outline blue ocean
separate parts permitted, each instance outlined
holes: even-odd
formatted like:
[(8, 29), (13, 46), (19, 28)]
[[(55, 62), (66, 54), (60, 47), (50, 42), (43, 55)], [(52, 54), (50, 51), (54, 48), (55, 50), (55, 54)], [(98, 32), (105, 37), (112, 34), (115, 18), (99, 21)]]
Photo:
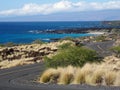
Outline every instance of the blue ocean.
[(85, 21), (87, 22), (0, 22), (0, 43), (14, 42), (15, 43), (30, 43), (35, 40), (38, 39), (40, 39), (46, 42), (50, 41), (50, 39), (62, 38), (67, 37), (77, 37), (90, 36), (90, 34), (72, 34), (74, 33), (70, 34), (61, 34), (53, 33), (55, 34), (45, 33), (37, 33), (39, 30), (39, 32), (45, 30), (60, 30), (64, 29), (81, 28), (86, 28), (103, 27), (108, 27), (104, 25), (103, 26), (102, 22), (89, 22)]

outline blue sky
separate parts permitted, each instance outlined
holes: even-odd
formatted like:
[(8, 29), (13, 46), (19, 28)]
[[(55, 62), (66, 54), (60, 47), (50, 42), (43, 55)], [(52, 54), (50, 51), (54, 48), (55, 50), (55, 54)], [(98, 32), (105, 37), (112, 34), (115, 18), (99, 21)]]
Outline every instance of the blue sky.
[[(14, 17), (25, 16), (32, 16), (37, 15), (41, 16), (52, 15), (58, 13), (60, 14), (65, 13), (79, 13), (88, 11), (89, 12), (93, 11), (110, 10), (115, 10), (117, 9), (120, 13), (120, 0), (0, 0), (0, 18)], [(111, 14), (113, 14), (112, 12)]]
[[(48, 3), (53, 3), (61, 1), (59, 0), (0, 0), (0, 10), (5, 10), (9, 9), (18, 8), (22, 7), (24, 4), (31, 3), (43, 4)], [(111, 0), (70, 0), (68, 1), (77, 2), (81, 1), (92, 2), (106, 2)]]

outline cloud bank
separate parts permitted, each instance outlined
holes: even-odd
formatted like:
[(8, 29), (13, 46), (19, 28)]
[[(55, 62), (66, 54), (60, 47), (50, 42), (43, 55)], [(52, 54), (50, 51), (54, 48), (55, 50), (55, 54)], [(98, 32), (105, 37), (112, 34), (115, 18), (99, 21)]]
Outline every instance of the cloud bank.
[(75, 3), (67, 0), (63, 0), (55, 3), (45, 4), (38, 5), (40, 4), (32, 3), (26, 4), (22, 7), (17, 9), (13, 9), (0, 11), (0, 16), (10, 16), (15, 15), (19, 16), (24, 15), (46, 15), (54, 13), (63, 12), (76, 12), (96, 10), (100, 10), (115, 9), (120, 9), (120, 1), (118, 0), (111, 0), (107, 2), (89, 2), (89, 3), (84, 1), (80, 1)]

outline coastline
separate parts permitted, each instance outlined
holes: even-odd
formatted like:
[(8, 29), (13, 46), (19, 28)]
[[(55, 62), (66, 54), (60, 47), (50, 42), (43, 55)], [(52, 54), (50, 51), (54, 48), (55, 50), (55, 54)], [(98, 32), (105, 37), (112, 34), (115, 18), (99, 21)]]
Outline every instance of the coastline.
[[(39, 41), (39, 44), (38, 41), (27, 45), (22, 45), (22, 44), (17, 46), (7, 47), (0, 47), (0, 53), (2, 57), (0, 57), (1, 58), (0, 65), (0, 70), (8, 68), (15, 67), (23, 65), (39, 63), (45, 62), (45, 58), (43, 57), (50, 57), (57, 55), (60, 50), (60, 46), (62, 45), (61, 49), (62, 48), (67, 48), (66, 46), (70, 44), (71, 42), (71, 46), (79, 48), (86, 47), (87, 47), (86, 49), (90, 48), (90, 49), (95, 51), (98, 53), (98, 57), (99, 55), (101, 61), (105, 61), (104, 62), (99, 64), (93, 63), (95, 64), (88, 64), (90, 63), (85, 64), (85, 66), (88, 65), (87, 69), (88, 71), (88, 67), (92, 72), (94, 72), (94, 70), (101, 73), (102, 72), (107, 74), (107, 71), (106, 73), (105, 69), (99, 67), (104, 66), (107, 70), (110, 69), (109, 72), (111, 76), (111, 70), (112, 70), (113, 70), (112, 74), (113, 72), (114, 74), (114, 70), (119, 70), (113, 75), (117, 75), (114, 77), (117, 77), (119, 73), (120, 68), (117, 65), (118, 64), (120, 63), (120, 58), (116, 57), (117, 56), (112, 56), (112, 51), (109, 51), (109, 50), (118, 39), (119, 42), (119, 38), (117, 36), (118, 33), (115, 35), (115, 33), (113, 33), (113, 30), (111, 33), (113, 34), (117, 37), (111, 37), (111, 35), (109, 34), (104, 34), (106, 33), (110, 33), (111, 32), (106, 31), (96, 31), (88, 30), (90, 31), (86, 34), (92, 34), (93, 36), (94, 37), (89, 36), (91, 37), (77, 38), (67, 38), (60, 41), (53, 42), (47, 43), (43, 43)], [(78, 77), (74, 75), (83, 75), (78, 73), (73, 73), (74, 72), (79, 72), (76, 70), (81, 70), (79, 71), (86, 69), (86, 67), (78, 68), (71, 66), (70, 69), (74, 71), (72, 71), (73, 75), (72, 73), (72, 76)], [(64, 68), (61, 67), (60, 69), (64, 71), (69, 71), (68, 69), (69, 69), (68, 67), (64, 67)], [(115, 79), (113, 80), (116, 81), (111, 84), (114, 85), (119, 85), (117, 84), (113, 84), (115, 83), (119, 80)], [(103, 35), (103, 36), (107, 35), (107, 36), (103, 38), (99, 38), (99, 35)], [(94, 79), (94, 75), (96, 75), (96, 73), (93, 73), (93, 76), (91, 79), (91, 81)], [(112, 67), (108, 64), (113, 62)], [(65, 75), (64, 73), (60, 72), (60, 75)], [(100, 68), (102, 71), (100, 72), (97, 68)], [(39, 83), (44, 83), (40, 81), (35, 81)], [(83, 85), (87, 83), (90, 79), (84, 83), (83, 84)], [(59, 81), (58, 83), (54, 83), (55, 85), (59, 84)], [(57, 79), (53, 80), (53, 81), (57, 81), (59, 79), (55, 80)], [(46, 82), (51, 84), (53, 83), (51, 82)], [(71, 82), (67, 84), (74, 84)], [(94, 66), (96, 67), (94, 68), (90, 68)], [(56, 71), (58, 70), (56, 69), (52, 69)], [(85, 75), (85, 78), (87, 78), (87, 75)], [(41, 81), (41, 77), (36, 77), (39, 78), (40, 78)], [(75, 84), (80, 84), (75, 82)], [(92, 86), (92, 84), (88, 84)], [(95, 83), (96, 85), (99, 83)], [(117, 66), (115, 67), (114, 67), (115, 65)], [(115, 41), (112, 40), (114, 39)], [(90, 57), (92, 56), (91, 54)], [(63, 81), (65, 80), (64, 78)], [(74, 53), (73, 55), (75, 55)], [(74, 60), (73, 58), (72, 60)], [(45, 70), (44, 72), (46, 72)], [(65, 72), (67, 73), (69, 72)], [(95, 35), (97, 36), (94, 36)], [(35, 44), (36, 43), (38, 44)], [(85, 46), (82, 46), (83, 45)], [(63, 84), (64, 86), (64, 83)], [(106, 86), (107, 88), (107, 85)]]

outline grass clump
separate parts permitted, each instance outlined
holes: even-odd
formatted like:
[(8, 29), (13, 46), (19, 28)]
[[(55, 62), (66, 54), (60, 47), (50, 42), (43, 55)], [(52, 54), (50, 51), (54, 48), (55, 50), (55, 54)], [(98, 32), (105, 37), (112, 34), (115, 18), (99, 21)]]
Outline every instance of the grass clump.
[(86, 72), (84, 72), (82, 70), (78, 71), (78, 73), (74, 76), (76, 77), (73, 84), (84, 84), (85, 82), (85, 78)]
[(57, 83), (61, 84), (65, 84), (63, 85), (69, 84), (73, 81), (74, 69), (74, 67), (70, 66), (69, 66), (63, 70), (60, 75), (59, 82)]
[(120, 72), (118, 72), (117, 75), (116, 80), (114, 84), (116, 86), (120, 86)]
[(71, 83), (73, 76), (73, 74), (65, 72), (64, 71), (63, 75), (61, 75), (60, 79), (59, 84), (65, 84), (63, 85), (70, 84)]
[[(100, 64), (85, 64), (84, 66), (80, 68), (81, 67), (74, 67), (72, 66), (64, 67), (53, 69), (52, 73), (51, 74), (48, 68), (47, 72), (46, 74), (46, 70), (41, 77), (42, 82), (49, 83), (51, 80), (52, 78), (53, 82), (56, 82), (56, 84), (64, 84), (62, 85), (71, 84), (82, 84), (95, 85), (99, 85), (114, 86), (120, 86), (120, 71), (117, 72), (106, 67), (109, 64), (104, 65)], [(56, 76), (58, 77), (53, 79), (53, 75), (54, 77)], [(103, 66), (105, 67), (101, 67), (101, 65)], [(112, 67), (114, 68), (114, 64)], [(56, 73), (57, 71), (57, 75)]]
[(94, 71), (92, 76), (91, 77), (91, 84), (94, 85), (101, 85), (103, 81), (104, 70), (97, 70), (95, 71)]
[(59, 76), (59, 71), (58, 71), (55, 69), (51, 69), (53, 68), (49, 69), (44, 72), (43, 73), (39, 81), (42, 83), (46, 83), (55, 81)]
[(86, 83), (86, 76), (92, 73), (92, 70), (90, 64), (85, 64), (83, 68), (77, 70), (79, 71), (76, 73), (74, 82), (77, 84), (82, 84)]
[(116, 72), (110, 71), (108, 72), (106, 72), (104, 77), (105, 79), (105, 81), (106, 85), (111, 86), (109, 85), (114, 85), (114, 83), (116, 79)]

